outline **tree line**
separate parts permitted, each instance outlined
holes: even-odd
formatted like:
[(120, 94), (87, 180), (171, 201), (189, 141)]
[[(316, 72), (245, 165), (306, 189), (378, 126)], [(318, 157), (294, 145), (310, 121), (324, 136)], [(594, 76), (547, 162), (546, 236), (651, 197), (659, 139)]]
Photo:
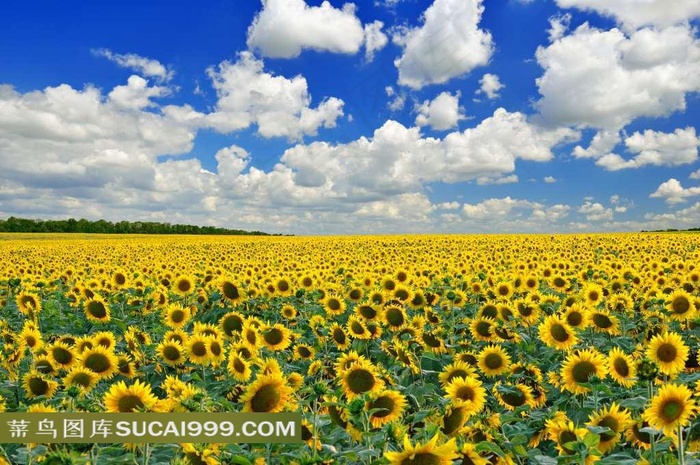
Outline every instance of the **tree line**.
[(179, 234), (202, 235), (270, 235), (259, 231), (248, 231), (222, 228), (218, 227), (163, 223), (159, 222), (125, 221), (112, 222), (104, 220), (90, 221), (85, 219), (47, 220), (10, 217), (6, 219), (0, 219), (0, 232), (35, 233), (80, 233), (103, 234)]

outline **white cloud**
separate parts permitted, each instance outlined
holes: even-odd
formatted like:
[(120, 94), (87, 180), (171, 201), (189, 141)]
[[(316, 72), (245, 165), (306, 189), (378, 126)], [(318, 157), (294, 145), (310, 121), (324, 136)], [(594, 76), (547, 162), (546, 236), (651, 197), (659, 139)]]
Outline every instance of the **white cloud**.
[(700, 187), (683, 188), (680, 182), (674, 178), (672, 178), (660, 185), (655, 192), (650, 195), (651, 198), (660, 198), (664, 199), (666, 203), (671, 204), (680, 203), (684, 202), (686, 198), (694, 196), (700, 195)]
[(613, 216), (613, 212), (612, 209), (604, 207), (601, 203), (593, 203), (587, 200), (578, 210), (578, 212), (584, 214), (588, 221), (595, 221), (612, 220)]
[(169, 70), (157, 60), (147, 58), (134, 54), (117, 54), (108, 49), (96, 49), (91, 52), (96, 56), (104, 57), (115, 63), (121, 67), (130, 69), (139, 73), (147, 77), (154, 77), (161, 81), (168, 81), (173, 78), (174, 72)]
[(342, 9), (334, 8), (328, 0), (316, 7), (308, 6), (304, 0), (262, 0), (263, 8), (255, 18), (248, 30), (247, 45), (252, 50), (258, 50), (264, 57), (279, 58), (292, 58), (298, 56), (305, 49), (347, 54), (356, 54), (365, 40), (365, 32), (361, 23), (355, 14), (355, 6), (347, 2)]
[(593, 158), (597, 159), (609, 154), (621, 141), (620, 135), (618, 131), (613, 131), (601, 130), (595, 134), (590, 143), (588, 148), (584, 149), (582, 146), (578, 145), (574, 148), (573, 153), (574, 157), (579, 158)]
[(545, 177), (544, 178), (544, 182), (547, 183), (553, 183), (557, 182), (557, 179), (555, 177), (551, 176), (547, 176)]
[(331, 97), (323, 101), (315, 108), (310, 107), (311, 100), (306, 79), (300, 75), (290, 79), (280, 76), (275, 76), (264, 71), (264, 63), (248, 52), (242, 52), (235, 63), (224, 61), (216, 68), (209, 68), (207, 72), (212, 81), (218, 97), (216, 111), (205, 116), (204, 123), (220, 132), (231, 132), (246, 128), (253, 124), (257, 124), (259, 134), (265, 137), (273, 137), (280, 136), (298, 140), (304, 135), (315, 135), (320, 127), (335, 128), (337, 118), (343, 115), (343, 101), (335, 97)]
[(481, 0), (436, 0), (423, 14), (423, 22), (422, 26), (399, 31), (392, 39), (403, 48), (403, 55), (394, 62), (399, 71), (399, 84), (418, 89), (430, 84), (439, 84), (467, 73), (477, 67), (487, 64), (493, 52), (492, 34), (478, 28), (484, 8)]
[(694, 179), (695, 180), (700, 179), (700, 169), (698, 169), (690, 174), (689, 177), (690, 179)]
[(694, 31), (687, 25), (671, 27), (662, 30), (646, 29), (635, 32), (629, 37), (616, 29), (601, 31), (584, 24), (568, 35), (545, 47), (539, 47), (536, 53), (537, 60), (546, 72), (536, 82), (543, 97), (535, 104), (544, 118), (557, 124), (585, 126), (616, 131), (639, 117), (661, 117), (686, 108), (685, 94), (700, 90), (700, 42), (694, 36)]
[(632, 159), (626, 160), (615, 154), (607, 154), (598, 160), (597, 164), (611, 171), (629, 168), (639, 168), (647, 165), (664, 166), (676, 166), (693, 163), (697, 160), (698, 151), (697, 147), (700, 143), (693, 127), (678, 129), (673, 133), (664, 133), (651, 130), (647, 130), (643, 133), (637, 132), (625, 139), (625, 144), (629, 152), (638, 154)]
[(365, 57), (366, 61), (371, 61), (373, 58), (375, 53), (385, 47), (388, 42), (388, 38), (382, 31), (384, 24), (383, 22), (377, 20), (372, 23), (369, 23), (364, 26), (364, 35)]
[(593, 10), (603, 15), (612, 17), (625, 26), (629, 30), (637, 29), (642, 26), (650, 25), (658, 27), (664, 27), (685, 22), (700, 16), (700, 3), (696, 0), (572, 0), (555, 0), (560, 8), (576, 8), (584, 10)]
[(548, 31), (549, 37), (549, 42), (554, 42), (562, 38), (568, 30), (569, 28), (572, 16), (569, 13), (561, 15), (553, 16), (549, 18), (550, 28)]
[(170, 88), (159, 86), (148, 87), (148, 81), (136, 75), (133, 75), (128, 78), (127, 85), (117, 86), (107, 95), (110, 102), (119, 107), (125, 109), (138, 110), (156, 105), (150, 98), (170, 95)]
[(419, 126), (429, 126), (436, 130), (445, 130), (456, 127), (459, 121), (463, 120), (465, 117), (463, 108), (459, 106), (459, 99), (461, 95), (459, 91), (454, 95), (447, 92), (441, 93), (431, 101), (425, 100), (420, 106), (416, 105), (416, 110), (419, 114), (414, 123)]
[(435, 209), (446, 210), (456, 210), (460, 208), (460, 206), (459, 202), (454, 201), (452, 202), (445, 202), (435, 205)]
[(519, 180), (518, 176), (514, 174), (506, 176), (498, 177), (493, 178), (493, 177), (480, 177), (476, 179), (477, 185), (499, 185), (506, 184), (517, 183)]
[(477, 94), (486, 94), (489, 99), (494, 99), (499, 97), (499, 91), (505, 87), (500, 81), (498, 75), (487, 73), (479, 80), (480, 88), (477, 92)]
[(463, 212), (467, 218), (483, 220), (484, 219), (493, 219), (502, 218), (510, 216), (513, 210), (524, 209), (531, 209), (539, 205), (526, 200), (513, 199), (509, 196), (504, 198), (493, 198), (485, 200), (477, 204), (463, 204)]

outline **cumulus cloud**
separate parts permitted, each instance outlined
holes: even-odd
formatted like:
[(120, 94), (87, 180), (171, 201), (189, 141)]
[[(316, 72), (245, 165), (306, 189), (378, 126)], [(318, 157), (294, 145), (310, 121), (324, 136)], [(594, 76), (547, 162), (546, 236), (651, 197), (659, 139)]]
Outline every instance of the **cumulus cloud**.
[(478, 28), (484, 8), (481, 0), (437, 0), (423, 13), (421, 26), (401, 29), (393, 36), (393, 41), (403, 49), (403, 54), (394, 62), (399, 72), (399, 84), (418, 89), (430, 84), (440, 84), (467, 73), (477, 67), (487, 64), (493, 52), (492, 37), (490, 33)]
[(591, 10), (603, 15), (611, 17), (623, 25), (629, 30), (637, 29), (643, 26), (648, 26), (664, 27), (685, 22), (700, 16), (700, 3), (696, 0), (675, 0), (671, 1), (665, 0), (556, 0), (557, 5), (562, 8), (575, 8), (583, 10)]
[(498, 75), (487, 73), (479, 80), (480, 88), (477, 92), (477, 94), (485, 94), (490, 99), (494, 99), (499, 97), (499, 91), (505, 87), (500, 81)]
[(164, 97), (170, 95), (170, 89), (162, 86), (149, 86), (148, 81), (139, 76), (133, 75), (128, 78), (127, 85), (121, 85), (117, 86), (107, 95), (110, 102), (119, 107), (125, 109), (138, 110), (156, 105), (150, 98)]
[(222, 132), (230, 132), (240, 130), (256, 123), (258, 133), (265, 137), (286, 137), (292, 139), (298, 139), (305, 135), (315, 135), (320, 127), (330, 128), (335, 127), (337, 119), (343, 115), (343, 100), (333, 97), (325, 99), (315, 108), (310, 108), (311, 100), (306, 79), (302, 76), (296, 76), (290, 79), (265, 72), (263, 61), (256, 59), (250, 52), (241, 52), (236, 62), (222, 62), (217, 68), (211, 67), (207, 71), (218, 97), (216, 110), (204, 117), (204, 124)]
[(597, 159), (609, 154), (621, 141), (619, 131), (613, 131), (601, 130), (595, 134), (590, 143), (588, 148), (584, 148), (578, 144), (574, 149), (573, 152), (574, 157), (579, 158), (592, 158)]
[(459, 104), (460, 92), (453, 95), (447, 92), (442, 92), (431, 101), (425, 100), (421, 105), (417, 105), (416, 109), (419, 114), (416, 119), (415, 123), (419, 126), (429, 126), (436, 130), (446, 130), (456, 127), (459, 121), (465, 119), (464, 110)]
[(517, 183), (519, 180), (518, 176), (514, 174), (506, 176), (498, 177), (479, 177), (476, 181), (478, 185), (499, 185), (506, 184)]
[(550, 28), (548, 31), (549, 39), (550, 42), (554, 42), (562, 38), (568, 30), (570, 25), (571, 20), (572, 16), (568, 13), (566, 14), (553, 16), (549, 18)]
[(612, 220), (613, 216), (613, 212), (612, 209), (604, 207), (601, 203), (594, 203), (590, 201), (586, 201), (580, 208), (579, 206), (578, 212), (584, 215), (588, 221), (595, 221)]
[(689, 177), (690, 179), (694, 179), (695, 180), (700, 179), (700, 169), (698, 169), (690, 174)]
[(655, 192), (650, 195), (651, 198), (660, 198), (664, 199), (666, 203), (670, 204), (681, 203), (685, 201), (689, 197), (700, 195), (700, 187), (684, 188), (679, 181), (674, 178), (672, 178), (660, 185)]
[(545, 183), (556, 183), (557, 181), (557, 179), (555, 177), (551, 176), (547, 176), (543, 179)]
[(569, 35), (565, 36), (546, 47), (539, 47), (536, 53), (537, 62), (546, 70), (536, 82), (542, 98), (535, 105), (546, 120), (557, 124), (578, 125), (612, 131), (617, 131), (638, 117), (661, 117), (686, 108), (686, 94), (700, 90), (700, 44), (689, 24), (661, 29), (643, 29), (628, 36), (618, 29), (604, 31), (591, 27), (586, 23)]
[(375, 53), (385, 47), (388, 42), (388, 38), (382, 31), (384, 24), (382, 21), (375, 20), (373, 23), (369, 23), (364, 26), (364, 35), (365, 57), (366, 61), (371, 61), (373, 58)]
[(169, 70), (157, 60), (147, 58), (134, 54), (121, 54), (115, 53), (108, 49), (95, 49), (91, 52), (96, 56), (104, 57), (120, 66), (120, 67), (130, 69), (144, 76), (157, 78), (160, 81), (170, 81), (174, 75), (173, 71)]
[[(358, 52), (365, 41), (366, 34), (360, 21), (356, 16), (354, 3), (346, 3), (341, 9), (335, 8), (327, 1), (322, 2), (320, 6), (308, 6), (304, 0), (262, 0), (263, 8), (258, 14), (249, 28), (247, 42), (249, 48), (260, 52), (261, 56), (275, 58), (292, 58), (298, 56), (305, 49), (346, 54), (354, 54)], [(370, 28), (372, 47), (377, 46), (380, 42), (375, 23)]]
[(647, 165), (664, 166), (676, 166), (693, 163), (697, 160), (700, 141), (696, 135), (694, 128), (690, 127), (683, 129), (678, 129), (673, 133), (666, 133), (649, 130), (642, 132), (636, 132), (625, 139), (625, 144), (629, 152), (637, 154), (634, 158), (627, 160), (616, 154), (608, 154), (598, 159), (597, 164), (611, 171), (632, 168), (639, 168)]

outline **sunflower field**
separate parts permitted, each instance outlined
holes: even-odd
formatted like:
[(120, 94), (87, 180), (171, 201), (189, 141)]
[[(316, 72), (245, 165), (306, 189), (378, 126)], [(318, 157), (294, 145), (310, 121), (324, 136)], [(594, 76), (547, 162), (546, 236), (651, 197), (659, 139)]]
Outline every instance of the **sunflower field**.
[(119, 464), (451, 464), (699, 464), (700, 438), (697, 395), (700, 391), (700, 235), (649, 234), (282, 237), (0, 235), (0, 412), (302, 412), (302, 444), (0, 444), (0, 463)]

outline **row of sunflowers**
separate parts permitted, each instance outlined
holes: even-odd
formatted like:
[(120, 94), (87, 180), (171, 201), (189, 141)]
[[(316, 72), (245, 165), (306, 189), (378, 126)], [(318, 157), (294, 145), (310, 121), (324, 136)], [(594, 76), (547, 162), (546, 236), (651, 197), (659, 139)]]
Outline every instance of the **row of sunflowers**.
[(614, 234), (606, 235), (409, 236), (304, 238), (276, 237), (0, 236), (0, 293), (0, 412), (302, 412), (302, 444), (0, 444), (0, 463), (216, 463), (539, 464), (694, 464), (700, 447), (700, 428), (696, 420), (699, 360), (700, 280), (698, 236), (687, 234)]

